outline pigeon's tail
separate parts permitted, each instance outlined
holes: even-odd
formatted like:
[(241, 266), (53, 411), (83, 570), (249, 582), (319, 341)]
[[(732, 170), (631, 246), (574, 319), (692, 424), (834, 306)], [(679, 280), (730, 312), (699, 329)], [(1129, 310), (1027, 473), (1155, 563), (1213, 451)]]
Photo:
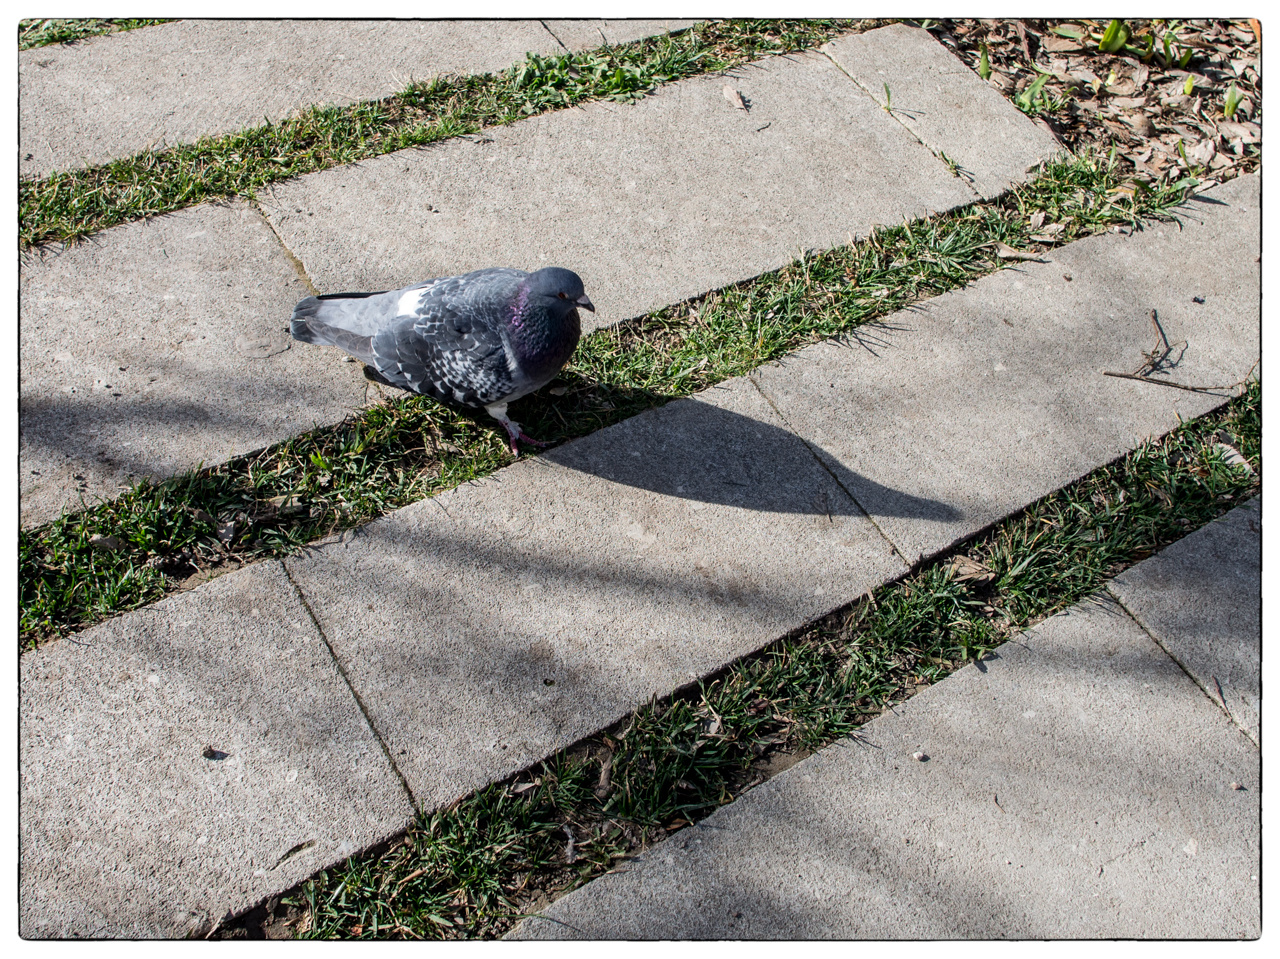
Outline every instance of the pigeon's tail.
[(299, 341), (320, 345), (335, 345), (365, 363), (373, 363), (372, 336), (365, 335), (346, 329), (332, 321), (341, 321), (343, 317), (341, 309), (335, 309), (329, 297), (321, 298), (312, 296), (298, 303), (291, 318), (290, 331), (292, 337)]

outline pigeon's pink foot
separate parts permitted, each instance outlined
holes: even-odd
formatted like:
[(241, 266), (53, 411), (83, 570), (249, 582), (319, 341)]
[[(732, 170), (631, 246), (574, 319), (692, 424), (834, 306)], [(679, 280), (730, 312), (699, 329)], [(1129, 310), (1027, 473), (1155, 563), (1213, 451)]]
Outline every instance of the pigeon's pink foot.
[(513, 456), (519, 458), (518, 442), (524, 442), (540, 448), (547, 448), (551, 443), (537, 440), (524, 433), (518, 424), (510, 420), (505, 420), (501, 422), (508, 433), (510, 446)]

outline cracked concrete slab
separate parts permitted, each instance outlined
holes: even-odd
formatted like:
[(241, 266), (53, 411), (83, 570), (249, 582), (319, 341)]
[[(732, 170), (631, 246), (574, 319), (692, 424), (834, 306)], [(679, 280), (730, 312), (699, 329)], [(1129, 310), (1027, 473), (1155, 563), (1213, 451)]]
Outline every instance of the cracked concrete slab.
[(1260, 741), (1261, 581), (1261, 530), (1260, 499), (1256, 498), (1114, 578), (1109, 590), (1172, 657), (1182, 665), (1210, 699), (1219, 704), (1256, 744)]
[(1004, 95), (980, 79), (967, 65), (924, 30), (904, 24), (894, 24), (872, 32), (841, 37), (821, 48), (883, 107), (890, 107), (894, 116), (936, 154), (951, 158), (982, 199), (994, 197), (1026, 178), (1027, 169), (1056, 153), (1067, 152), (1049, 129), (1020, 112)]
[[(326, 291), (394, 289), (422, 279), (498, 265), (530, 269), (559, 264), (579, 272), (595, 304), (594, 327), (617, 322), (782, 266), (804, 249), (840, 245), (881, 225), (971, 202), (972, 192), (824, 56), (814, 52), (761, 60), (722, 76), (704, 76), (669, 84), (633, 105), (598, 101), (461, 138), (292, 179), (263, 192), (263, 208), (319, 288)], [(723, 95), (726, 84), (741, 92), (750, 110), (737, 109)]]
[(410, 800), (279, 562), (263, 562), (27, 654), (20, 658), (20, 934), (25, 938), (145, 938), (199, 935), (230, 912), (241, 911), (403, 828), (414, 815)]
[(286, 329), (294, 304), (312, 291), (261, 215), (240, 200), (223, 205), (208, 204), (109, 230), (75, 246), (25, 255), (20, 275), (20, 501), (23, 526), (44, 522), (81, 504), (112, 498), (138, 478), (160, 478), (267, 446), (314, 427), (339, 421), (365, 400), (365, 385), (356, 366), (335, 362), (329, 351), (295, 349)]
[(902, 562), (801, 442), (785, 430), (753, 385), (737, 379), (692, 398), (668, 404), (467, 485), (373, 521), (354, 534), (285, 561), (420, 805), (432, 809), (510, 774), (611, 723), (656, 695), (665, 695), (906, 570)]
[[(20, 176), (32, 178), (222, 134), (282, 119), (311, 106), (347, 104), (386, 97), (404, 89), (410, 82), (440, 75), (499, 72), (533, 52), (545, 55), (575, 49), (600, 46), (600, 30), (568, 29), (559, 40), (537, 20), (185, 20), (67, 44), (39, 48), (19, 53)], [(665, 29), (666, 21), (600, 21), (613, 44)]]
[(663, 939), (951, 939), (1256, 938), (1260, 933), (1260, 753), (1116, 603), (1099, 597), (1053, 618), (863, 727), (858, 737), (827, 747), (624, 865), (565, 896), (515, 929), (510, 938)]
[[(1102, 375), (1104, 370), (1131, 372), (1156, 340), (1150, 315), (1154, 309), (1171, 345), (1188, 342), (1168, 379), (1190, 385), (1226, 385), (1242, 380), (1260, 355), (1260, 179), (1244, 175), (1192, 200), (1173, 223), (1153, 223), (1135, 236), (1104, 235), (1085, 239), (1045, 253), (1042, 262), (1023, 262), (854, 332), (848, 341), (817, 344), (751, 374), (791, 428), (853, 476), (850, 492), (909, 562), (932, 555), (1168, 430), (1225, 402), (1230, 392), (1196, 393)], [(903, 495), (934, 504), (925, 511), (913, 509)]]

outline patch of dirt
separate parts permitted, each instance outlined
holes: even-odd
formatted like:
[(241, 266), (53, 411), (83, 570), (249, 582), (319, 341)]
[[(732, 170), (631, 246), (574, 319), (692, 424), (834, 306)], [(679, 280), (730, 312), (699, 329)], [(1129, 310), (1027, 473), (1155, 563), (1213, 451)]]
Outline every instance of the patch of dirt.
[(216, 939), (261, 940), (285, 940), (294, 938), (295, 929), (305, 917), (305, 911), (280, 901), (279, 897), (273, 897), (264, 904), (256, 907), (238, 918), (219, 926), (209, 938)]

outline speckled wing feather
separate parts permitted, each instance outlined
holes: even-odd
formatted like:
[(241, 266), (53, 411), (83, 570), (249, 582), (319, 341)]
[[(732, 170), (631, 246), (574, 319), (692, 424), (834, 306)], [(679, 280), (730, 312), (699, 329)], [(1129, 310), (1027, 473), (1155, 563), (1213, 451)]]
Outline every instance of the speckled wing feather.
[(404, 294), (399, 304), (402, 312), (393, 322), (371, 338), (372, 366), (391, 383), (444, 400), (478, 408), (501, 401), (518, 388), (521, 376), (512, 356), (505, 328), (510, 318), (517, 286), (526, 274), (513, 270), (497, 269), (443, 279)]

